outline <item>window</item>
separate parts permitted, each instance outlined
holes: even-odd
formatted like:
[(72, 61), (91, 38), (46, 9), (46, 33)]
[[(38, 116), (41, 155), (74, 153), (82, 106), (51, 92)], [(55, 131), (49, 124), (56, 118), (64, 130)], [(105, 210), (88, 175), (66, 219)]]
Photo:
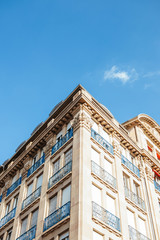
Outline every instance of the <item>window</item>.
[(67, 130), (68, 132), (71, 128), (71, 124), (70, 121), (67, 125)]
[(65, 154), (65, 166), (68, 162), (72, 161), (72, 149), (69, 149)]
[(92, 148), (91, 151), (91, 160), (95, 162), (96, 164), (100, 165), (100, 161), (99, 156), (100, 156), (98, 152)]
[(60, 168), (60, 159), (57, 160), (57, 161), (53, 163), (53, 174), (55, 174)]
[(94, 231), (93, 232), (93, 240), (103, 240), (103, 236), (98, 233)]
[(94, 121), (93, 124), (92, 128), (98, 133), (98, 126)]
[(115, 214), (115, 199), (108, 195), (107, 194), (106, 200), (107, 206), (107, 210), (113, 214), (114, 216)]
[(98, 204), (101, 205), (101, 190), (97, 187), (94, 185), (92, 185), (92, 200)]
[(138, 224), (139, 230), (142, 234), (146, 236), (146, 226), (145, 222), (142, 218), (138, 217)]
[(56, 142), (58, 142), (62, 137), (62, 130), (57, 134), (56, 138)]
[(109, 134), (105, 131), (103, 129), (102, 133), (102, 137), (109, 142), (110, 141)]
[(104, 159), (104, 168), (108, 173), (112, 175), (112, 163), (110, 162), (106, 159)]
[(139, 188), (140, 188), (138, 184), (135, 182), (133, 182), (133, 192), (138, 196), (140, 196), (140, 193)]
[(16, 182), (17, 179), (17, 175), (15, 175), (12, 180), (12, 184)]
[(27, 197), (32, 193), (33, 184), (32, 182), (29, 186), (28, 184)]
[(41, 151), (40, 157), (42, 157), (44, 154), (43, 148)]
[(30, 228), (35, 227), (33, 226), (37, 225), (38, 211), (38, 209), (33, 212), (32, 213), (31, 221)]
[(17, 207), (18, 199), (18, 194), (15, 198), (14, 196), (13, 209)]
[(10, 209), (10, 207), (11, 203), (9, 202), (6, 206), (5, 216), (6, 215), (9, 213)]
[(69, 233), (67, 233), (69, 232), (65, 233), (61, 235), (60, 236), (59, 240), (69, 240)]
[(7, 236), (6, 240), (11, 240), (11, 238), (12, 230), (10, 230), (7, 232)]
[(129, 190), (130, 188), (129, 181), (129, 177), (124, 173), (123, 174), (123, 178), (124, 186), (128, 188)]
[(127, 208), (127, 213), (128, 225), (134, 228), (135, 230), (135, 222), (134, 213), (132, 212), (128, 209)]
[(147, 142), (147, 147), (150, 152), (153, 152), (153, 146), (148, 140)]
[(35, 155), (32, 161), (32, 164), (33, 166), (36, 162), (38, 158), (38, 155)]
[(21, 235), (26, 232), (27, 222), (28, 218), (26, 216), (26, 218), (22, 220), (21, 228), (21, 232), (20, 235)]
[(38, 189), (41, 185), (42, 187), (43, 174), (42, 174), (37, 178), (36, 189)]
[(57, 206), (57, 196), (55, 196), (49, 199), (49, 215), (55, 211)]
[(62, 196), (62, 206), (68, 202), (70, 201), (71, 187), (71, 185), (67, 186), (67, 187), (63, 189)]

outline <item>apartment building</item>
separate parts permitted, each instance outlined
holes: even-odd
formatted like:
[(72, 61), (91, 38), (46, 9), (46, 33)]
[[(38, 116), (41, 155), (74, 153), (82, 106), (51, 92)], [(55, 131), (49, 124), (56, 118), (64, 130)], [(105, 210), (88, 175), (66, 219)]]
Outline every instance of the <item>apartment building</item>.
[(107, 108), (93, 98), (80, 84), (65, 100), (56, 105), (45, 122), (38, 125), (29, 138), (17, 148), (14, 155), (0, 166), (0, 240), (119, 240), (160, 240), (160, 234), (160, 126), (148, 115), (142, 114), (122, 124), (117, 121)]

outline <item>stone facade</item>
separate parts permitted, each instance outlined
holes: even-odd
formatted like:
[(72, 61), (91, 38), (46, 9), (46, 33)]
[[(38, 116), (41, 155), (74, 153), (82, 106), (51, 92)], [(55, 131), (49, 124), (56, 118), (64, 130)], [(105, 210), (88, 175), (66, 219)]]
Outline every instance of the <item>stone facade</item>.
[(149, 116), (142, 114), (128, 121), (121, 125), (105, 107), (94, 99), (80, 84), (67, 98), (52, 111), (47, 120), (36, 129), (28, 140), (20, 146), (13, 156), (0, 167), (0, 240), (54, 240), (142, 240), (160, 240), (160, 234), (160, 145), (160, 126)]

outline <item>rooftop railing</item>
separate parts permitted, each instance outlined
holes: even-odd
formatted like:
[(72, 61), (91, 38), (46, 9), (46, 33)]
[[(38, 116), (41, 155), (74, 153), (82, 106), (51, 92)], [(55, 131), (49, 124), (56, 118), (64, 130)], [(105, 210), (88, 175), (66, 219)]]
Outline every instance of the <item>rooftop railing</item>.
[(63, 136), (52, 148), (52, 150), (51, 154), (53, 154), (61, 147), (73, 136), (73, 128), (72, 128), (66, 133), (67, 134)]
[(128, 225), (129, 229), (130, 240), (150, 240), (150, 239), (135, 229), (133, 227), (129, 226)]
[(126, 187), (124, 187), (125, 189), (125, 196), (141, 208), (145, 211), (146, 209), (145, 205), (144, 200), (143, 200), (136, 194), (130, 190)]
[(93, 129), (91, 129), (91, 137), (95, 139), (98, 143), (111, 153), (113, 155), (114, 154), (113, 150), (113, 146), (106, 140)]
[(32, 203), (34, 201), (40, 196), (41, 192), (41, 186), (38, 188), (25, 199), (24, 200), (22, 204), (22, 210)]
[(71, 172), (72, 168), (72, 161), (69, 162), (62, 168), (58, 171), (49, 179), (48, 188), (52, 187), (54, 185), (59, 181), (70, 172)]
[(43, 154), (43, 156), (29, 169), (27, 173), (27, 177), (29, 177), (35, 170), (36, 172), (36, 168), (37, 170), (45, 161), (45, 154)]
[(155, 189), (159, 191), (160, 193), (160, 184), (158, 184), (154, 179), (154, 183)]
[(6, 224), (8, 222), (15, 217), (16, 209), (15, 207), (13, 210), (12, 210), (0, 220), (0, 228)]
[(43, 232), (45, 231), (51, 227), (59, 222), (63, 219), (70, 215), (70, 202), (68, 202), (60, 208), (55, 211), (46, 218), (45, 217), (44, 223)]
[(91, 161), (92, 167), (92, 172), (102, 179), (116, 189), (117, 187), (116, 182), (116, 178), (115, 178), (105, 170), (93, 161)]
[(140, 177), (140, 170), (131, 162), (125, 157), (122, 155), (121, 156), (121, 162), (129, 169), (139, 177)]
[(2, 200), (2, 193), (0, 196), (0, 203)]
[(22, 178), (21, 176), (16, 182), (12, 184), (10, 188), (8, 188), (6, 196), (7, 196), (12, 192), (21, 184)]
[(36, 232), (36, 225), (34, 226), (26, 232), (16, 239), (17, 240), (31, 240), (35, 238)]
[(102, 207), (96, 203), (94, 202), (92, 202), (92, 216), (102, 221), (108, 225), (112, 227), (118, 231), (121, 232), (120, 223), (120, 219), (111, 213), (107, 210)]

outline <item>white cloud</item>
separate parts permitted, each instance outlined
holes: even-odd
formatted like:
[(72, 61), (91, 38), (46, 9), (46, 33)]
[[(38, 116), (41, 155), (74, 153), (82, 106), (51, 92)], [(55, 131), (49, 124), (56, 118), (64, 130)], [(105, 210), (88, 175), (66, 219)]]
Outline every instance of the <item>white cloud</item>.
[(134, 68), (128, 71), (123, 71), (119, 70), (119, 68), (118, 67), (114, 65), (110, 70), (106, 70), (104, 73), (104, 78), (105, 82), (107, 80), (119, 80), (124, 84), (128, 82), (130, 82), (136, 80), (138, 77), (138, 75), (135, 69)]
[(143, 78), (148, 78), (158, 76), (160, 76), (160, 71), (156, 71), (152, 72), (149, 72), (143, 75)]

